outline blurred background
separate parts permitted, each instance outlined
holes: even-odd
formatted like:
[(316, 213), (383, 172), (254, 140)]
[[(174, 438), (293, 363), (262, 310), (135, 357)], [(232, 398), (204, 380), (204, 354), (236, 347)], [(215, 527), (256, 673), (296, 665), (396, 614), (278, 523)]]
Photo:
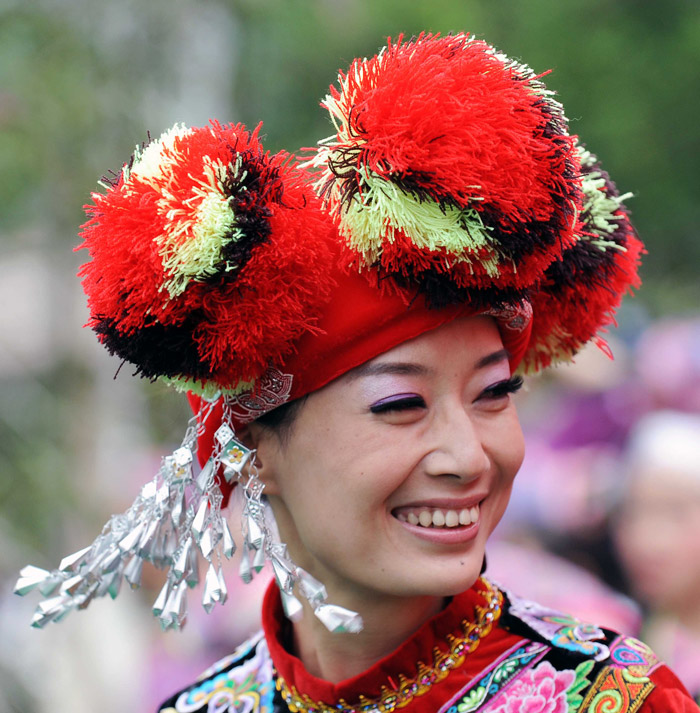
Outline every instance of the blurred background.
[(262, 583), (245, 591), (245, 608), (230, 605), (209, 619), (194, 606), (184, 634), (161, 634), (148, 610), (160, 583), (147, 573), (141, 591), (122, 594), (114, 605), (99, 600), (88, 610), (42, 632), (28, 628), (35, 602), (10, 595), (17, 571), (27, 562), (52, 569), (63, 555), (90, 543), (110, 514), (125, 509), (158, 466), (160, 456), (179, 444), (188, 414), (182, 396), (135, 379), (102, 349), (82, 325), (88, 318), (76, 273), (84, 255), (74, 253), (84, 205), (100, 176), (121, 166), (137, 144), (179, 122), (201, 126), (211, 118), (255, 125), (261, 120), (268, 150), (296, 150), (332, 133), (332, 127), (318, 103), (336, 76), (355, 56), (373, 55), (389, 35), (470, 30), (538, 71), (553, 70), (546, 82), (565, 105), (572, 128), (601, 159), (621, 190), (636, 194), (628, 205), (649, 252), (642, 269), (644, 288), (620, 312), (620, 327), (609, 337), (616, 361), (587, 350), (574, 365), (531, 380), (519, 403), (530, 446), (510, 511), (489, 556), (489, 574), (526, 595), (648, 639), (676, 668), (696, 695), (700, 693), (700, 387), (700, 235), (698, 158), (700, 97), (700, 4), (695, 0), (558, 2), (554, 0), (436, 0), (416, 4), (398, 0), (31, 0), (0, 0), (0, 595), (0, 712), (149, 710), (253, 630)]

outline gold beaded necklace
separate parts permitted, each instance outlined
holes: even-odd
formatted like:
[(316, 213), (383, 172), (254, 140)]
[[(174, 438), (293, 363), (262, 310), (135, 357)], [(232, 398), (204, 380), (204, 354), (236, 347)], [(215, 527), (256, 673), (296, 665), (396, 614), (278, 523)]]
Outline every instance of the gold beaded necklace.
[(429, 667), (422, 662), (418, 662), (416, 675), (411, 679), (400, 674), (398, 688), (382, 685), (380, 694), (377, 698), (371, 699), (361, 695), (357, 703), (351, 705), (342, 698), (338, 703), (330, 704), (320, 701), (315, 701), (305, 694), (300, 694), (294, 686), (290, 686), (277, 674), (276, 685), (291, 713), (391, 713), (410, 704), (413, 699), (427, 693), (433, 685), (445, 679), (451, 671), (460, 667), (464, 662), (466, 657), (476, 649), (481, 641), (491, 630), (493, 625), (500, 618), (503, 600), (502, 593), (486, 579), (482, 578), (478, 581), (485, 587), (486, 606), (476, 606), (476, 618), (474, 622), (462, 621), (463, 636), (457, 637), (451, 635), (447, 636), (448, 651), (442, 651), (435, 646), (433, 664)]

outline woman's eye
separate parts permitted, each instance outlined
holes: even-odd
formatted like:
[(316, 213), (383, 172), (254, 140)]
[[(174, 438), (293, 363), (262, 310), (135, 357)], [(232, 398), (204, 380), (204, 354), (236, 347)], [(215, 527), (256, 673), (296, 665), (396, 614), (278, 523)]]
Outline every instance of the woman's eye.
[(379, 414), (393, 412), (407, 411), (413, 409), (425, 407), (425, 402), (423, 398), (416, 394), (397, 394), (380, 400), (374, 403), (369, 407), (372, 414)]
[(519, 376), (514, 376), (509, 379), (498, 382), (488, 387), (481, 392), (479, 399), (494, 400), (501, 399), (520, 390), (523, 385), (523, 379)]

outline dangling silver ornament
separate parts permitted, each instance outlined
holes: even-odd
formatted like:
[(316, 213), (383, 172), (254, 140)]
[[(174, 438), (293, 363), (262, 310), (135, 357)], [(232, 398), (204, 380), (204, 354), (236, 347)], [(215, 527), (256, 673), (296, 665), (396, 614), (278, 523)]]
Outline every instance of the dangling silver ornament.
[(47, 581), (51, 576), (50, 572), (41, 568), (31, 565), (27, 565), (20, 571), (20, 575), (14, 587), (14, 593), (22, 597), (36, 588), (41, 584)]
[(226, 520), (222, 519), (223, 537), (223, 544), (222, 548), (224, 556), (228, 559), (232, 557), (236, 550), (236, 545)]
[(363, 622), (361, 617), (358, 613), (336, 605), (328, 604), (320, 604), (314, 611), (315, 616), (323, 623), (330, 632), (335, 633), (359, 633), (363, 627)]
[(123, 574), (124, 577), (133, 589), (139, 588), (141, 581), (142, 570), (143, 564), (143, 559), (135, 554), (125, 568)]
[(221, 567), (218, 568), (219, 592), (220, 590), (219, 599), (220, 604), (224, 604), (228, 598), (228, 591), (226, 583), (224, 578), (223, 571)]
[(190, 526), (196, 542), (200, 542), (205, 527), (205, 523), (209, 506), (208, 498), (202, 498), (197, 508), (196, 514)]
[(64, 571), (74, 571), (79, 565), (85, 561), (93, 546), (88, 546), (70, 555), (64, 557), (59, 564), (59, 570)]
[(286, 617), (290, 620), (294, 622), (300, 621), (303, 615), (303, 607), (300, 601), (292, 594), (287, 593), (283, 590), (280, 590), (280, 594), (283, 607)]
[(173, 565), (172, 571), (176, 579), (179, 580), (183, 578), (188, 569), (190, 558), (190, 551), (193, 545), (193, 540), (189, 538), (181, 549)]
[(187, 618), (187, 590), (199, 582), (200, 557), (207, 563), (202, 602), (206, 611), (227, 600), (228, 594), (220, 564), (222, 557), (230, 558), (236, 550), (236, 544), (221, 510), (221, 497), (215, 475), (222, 472), (228, 482), (236, 481), (244, 497), (242, 524), (243, 543), (239, 573), (243, 581), (251, 582), (254, 572), (261, 572), (266, 559), (271, 561), (274, 575), (280, 589), (285, 613), (295, 621), (302, 615), (302, 605), (293, 592), (296, 585), (321, 621), (332, 631), (358, 631), (362, 620), (355, 612), (328, 604), (326, 591), (322, 584), (292, 562), (285, 547), (276, 536), (276, 528), (266, 520), (266, 504), (262, 499), (264, 485), (257, 476), (253, 451), (239, 442), (226, 418), (215, 434), (212, 456), (197, 474), (193, 468), (199, 424), (205, 422), (214, 403), (203, 400), (204, 412), (191, 419), (181, 446), (164, 458), (154, 478), (143, 486), (135, 501), (124, 513), (112, 516), (92, 545), (63, 558), (58, 569), (50, 571), (31, 566), (22, 568), (14, 592), (23, 596), (36, 589), (46, 598), (39, 603), (31, 626), (40, 627), (63, 618), (72, 610), (86, 608), (93, 599), (104, 596), (117, 597), (124, 579), (133, 588), (140, 586), (144, 560), (167, 571), (167, 578), (151, 609), (165, 629), (182, 627)]
[(239, 568), (239, 575), (242, 581), (247, 584), (253, 580), (250, 562), (250, 552), (245, 542), (242, 550)]

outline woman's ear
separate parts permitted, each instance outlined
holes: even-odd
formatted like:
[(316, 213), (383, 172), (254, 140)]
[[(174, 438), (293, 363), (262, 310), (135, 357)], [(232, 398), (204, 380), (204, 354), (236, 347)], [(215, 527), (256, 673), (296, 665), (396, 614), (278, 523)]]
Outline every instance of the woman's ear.
[(257, 448), (257, 442), (256, 433), (257, 429), (250, 427), (256, 424), (247, 424), (235, 429), (235, 438), (245, 446), (251, 450)]
[(253, 422), (236, 431), (236, 437), (247, 447), (255, 451), (255, 456), (251, 464), (246, 467), (247, 472), (254, 471), (265, 486), (264, 495), (278, 495), (275, 464), (279, 453), (279, 441), (277, 437), (271, 430)]

